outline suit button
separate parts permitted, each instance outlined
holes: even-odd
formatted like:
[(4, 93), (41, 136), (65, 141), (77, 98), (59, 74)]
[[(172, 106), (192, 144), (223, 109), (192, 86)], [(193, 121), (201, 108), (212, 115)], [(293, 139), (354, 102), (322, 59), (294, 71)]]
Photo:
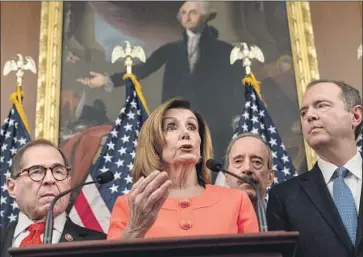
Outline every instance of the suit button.
[(182, 220), (180, 225), (182, 229), (187, 230), (189, 230), (192, 226), (192, 222), (189, 220)]
[(179, 206), (182, 208), (186, 208), (190, 207), (190, 201), (187, 199), (183, 199), (185, 200), (180, 200), (179, 202)]

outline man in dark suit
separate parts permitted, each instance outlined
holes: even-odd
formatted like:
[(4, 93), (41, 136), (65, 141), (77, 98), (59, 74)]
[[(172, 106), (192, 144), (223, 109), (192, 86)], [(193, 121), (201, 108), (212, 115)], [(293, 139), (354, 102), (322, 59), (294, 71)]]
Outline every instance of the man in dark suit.
[(357, 151), (356, 140), (361, 130), (362, 122), (362, 100), (357, 90), (341, 81), (325, 80), (318, 80), (310, 83), (307, 87), (300, 112), (303, 133), (305, 139), (310, 146), (318, 154), (318, 160), (312, 170), (272, 188), (269, 194), (267, 213), (268, 226), (270, 230), (299, 231), (300, 235), (297, 246), (296, 257), (363, 257), (363, 208), (362, 185), (362, 155)]
[[(45, 226), (44, 222), (47, 214), (50, 203), (56, 195), (70, 188), (71, 184), (71, 170), (65, 157), (62, 152), (49, 141), (43, 139), (39, 139), (31, 142), (21, 148), (16, 154), (13, 159), (11, 177), (7, 178), (6, 184), (10, 196), (15, 199), (20, 211), (18, 218), (15, 222), (11, 222), (7, 228), (1, 228), (1, 257), (9, 256), (8, 251), (8, 247), (20, 247), (28, 245), (40, 244), (42, 243)], [(54, 225), (52, 243), (87, 240), (95, 240), (106, 239), (106, 234), (81, 227), (73, 223), (67, 216), (65, 211), (69, 201), (69, 194), (58, 200), (54, 207)]]
[[(215, 18), (216, 13), (211, 11), (210, 2), (194, 2), (186, 1), (181, 7), (177, 17), (184, 30), (181, 39), (175, 42), (167, 43), (152, 53), (145, 63), (133, 66), (133, 73), (141, 80), (165, 65), (162, 96), (162, 102), (176, 96), (180, 96), (190, 101), (197, 110), (203, 114), (211, 130), (215, 153), (218, 158), (222, 158), (233, 132), (231, 125), (233, 118), (239, 114), (244, 104), (244, 89), (240, 80), (244, 77), (244, 69), (240, 61), (230, 66), (230, 54), (233, 46), (218, 39), (218, 32), (215, 28), (208, 25), (209, 21)], [(123, 73), (116, 73), (107, 78), (103, 74), (91, 72), (91, 78), (82, 78), (77, 81), (92, 87), (98, 87), (105, 86), (106, 91), (111, 91), (113, 87), (123, 85)]]

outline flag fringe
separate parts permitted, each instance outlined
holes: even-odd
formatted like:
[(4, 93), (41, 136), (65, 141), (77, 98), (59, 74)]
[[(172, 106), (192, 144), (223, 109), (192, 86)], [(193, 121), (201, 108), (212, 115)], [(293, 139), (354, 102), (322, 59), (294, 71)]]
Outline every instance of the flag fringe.
[(123, 76), (123, 80), (126, 80), (128, 78), (132, 81), (135, 88), (135, 90), (139, 98), (143, 105), (144, 109), (147, 113), (149, 116), (149, 110), (144, 96), (142, 91), (142, 87), (140, 83), (138, 81), (135, 75), (133, 74), (127, 74), (127, 73)]
[(30, 134), (30, 129), (29, 127), (27, 118), (25, 114), (22, 102), (22, 98), (24, 97), (24, 91), (21, 90), (19, 85), (17, 85), (16, 90), (16, 92), (14, 92), (10, 95), (9, 99), (14, 105), (18, 112), (21, 119), (28, 133)]
[(256, 92), (259, 98), (262, 100), (262, 96), (261, 91), (260, 82), (258, 81), (257, 80), (252, 72), (251, 72), (242, 79), (242, 81), (243, 85), (247, 85), (247, 84), (251, 86)]

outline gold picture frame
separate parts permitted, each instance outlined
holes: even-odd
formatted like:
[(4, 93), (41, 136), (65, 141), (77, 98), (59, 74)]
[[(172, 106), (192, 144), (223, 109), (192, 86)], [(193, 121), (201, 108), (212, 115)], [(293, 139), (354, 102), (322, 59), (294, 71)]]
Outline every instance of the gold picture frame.
[[(60, 101), (62, 38), (63, 16), (63, 2), (53, 2), (43, 1), (41, 7), (41, 21), (38, 78), (37, 89), (36, 121), (35, 132), (35, 138), (45, 138), (58, 145), (59, 137)], [(314, 40), (313, 25), (312, 27), (309, 2), (296, 2), (288, 1), (286, 4), (292, 52), (295, 71), (296, 83), (299, 105), (301, 105), (302, 97), (305, 91), (305, 88), (309, 81), (319, 78), (317, 58)], [(305, 143), (305, 148), (308, 168), (311, 169), (316, 160), (316, 156), (313, 150)]]

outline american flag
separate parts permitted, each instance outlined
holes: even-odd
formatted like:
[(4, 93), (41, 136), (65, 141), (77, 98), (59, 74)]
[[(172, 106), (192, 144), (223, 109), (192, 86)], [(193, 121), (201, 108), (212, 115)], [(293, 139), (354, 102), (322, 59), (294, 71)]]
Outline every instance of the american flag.
[(12, 165), (12, 161), (13, 157), (19, 148), (29, 142), (31, 138), (27, 130), (25, 125), (27, 121), (23, 121), (19, 113), (18, 106), (21, 110), (19, 111), (23, 113), (23, 112), (21, 103), (14, 104), (10, 111), (1, 128), (0, 137), (0, 147), (1, 145), (0, 158), (1, 197), (0, 214), (1, 222), (0, 227), (7, 227), (9, 223), (16, 220), (18, 216), (19, 210), (15, 201), (9, 196), (6, 184), (6, 178), (11, 176), (10, 170)]
[(273, 161), (273, 168), (275, 171), (275, 184), (280, 183), (296, 176), (295, 170), (292, 161), (287, 152), (278, 131), (263, 102), (258, 95), (253, 87), (248, 83), (245, 84), (245, 105), (238, 123), (236, 127), (234, 137), (245, 132), (249, 132), (260, 135), (269, 145), (272, 153)]
[[(275, 171), (275, 177), (274, 184), (280, 183), (296, 176), (296, 173), (292, 161), (287, 152), (275, 125), (268, 112), (263, 102), (260, 98), (256, 91), (251, 85), (251, 81), (254, 81), (254, 84), (258, 83), (252, 74), (246, 77), (247, 79), (245, 85), (245, 105), (234, 133), (233, 138), (243, 133), (248, 132), (260, 135), (269, 145), (273, 156), (273, 168)], [(224, 177), (221, 172), (218, 176), (216, 184), (220, 185), (224, 184)]]
[(124, 106), (121, 110), (109, 134), (99, 157), (94, 166), (90, 168), (90, 172), (85, 182), (95, 180), (100, 173), (111, 171), (114, 173), (114, 180), (108, 183), (101, 185), (92, 184), (83, 187), (76, 199), (73, 207), (70, 212), (70, 216), (72, 220), (82, 226), (99, 231), (107, 233), (109, 225), (110, 213), (118, 196), (128, 193), (132, 186), (132, 182), (131, 172), (135, 155), (135, 149), (137, 142), (140, 129), (147, 116), (147, 107), (143, 105), (141, 89), (138, 93), (135, 90), (135, 83), (137, 88), (140, 87), (136, 79), (133, 75), (127, 75), (126, 82), (126, 100)]

